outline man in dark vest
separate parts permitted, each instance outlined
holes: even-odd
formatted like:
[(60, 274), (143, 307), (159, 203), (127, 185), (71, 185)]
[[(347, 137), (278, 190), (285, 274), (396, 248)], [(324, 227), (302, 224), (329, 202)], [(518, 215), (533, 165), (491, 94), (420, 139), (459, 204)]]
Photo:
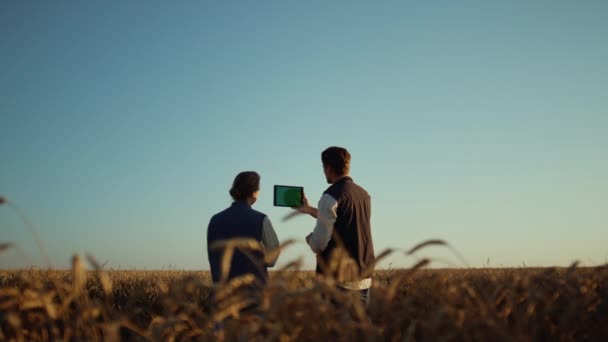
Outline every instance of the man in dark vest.
[(362, 301), (367, 304), (369, 300), (369, 291), (372, 282), (371, 273), (375, 261), (370, 222), (371, 212), (371, 198), (365, 189), (355, 183), (349, 176), (351, 156), (345, 148), (337, 147), (328, 147), (321, 155), (324, 173), (327, 181), (331, 185), (323, 194), (318, 203), (318, 209), (310, 206), (306, 197), (302, 206), (296, 209), (317, 219), (313, 232), (306, 237), (307, 242), (312, 250), (317, 256), (317, 273), (333, 277), (337, 280), (339, 288), (348, 291), (358, 291)]
[[(268, 277), (267, 267), (273, 267), (278, 257), (278, 253), (269, 261), (267, 252), (275, 249), (279, 246), (277, 237), (269, 218), (264, 214), (255, 210), (251, 207), (256, 201), (259, 195), (260, 177), (256, 172), (246, 171), (238, 174), (234, 180), (230, 193), (234, 201), (230, 207), (212, 217), (209, 223), (207, 233), (207, 248), (212, 277), (214, 282), (227, 281), (243, 275), (250, 274), (254, 275), (258, 285), (266, 284)], [(222, 274), (222, 257), (226, 248), (213, 248), (217, 243), (228, 242), (235, 239), (253, 239), (261, 244), (262, 249), (251, 249), (244, 252), (240, 249), (235, 249), (232, 258), (228, 274)]]

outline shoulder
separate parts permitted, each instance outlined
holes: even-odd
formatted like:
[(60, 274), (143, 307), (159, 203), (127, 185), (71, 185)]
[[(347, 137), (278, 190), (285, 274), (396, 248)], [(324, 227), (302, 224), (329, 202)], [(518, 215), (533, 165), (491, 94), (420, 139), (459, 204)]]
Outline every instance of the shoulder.
[(323, 194), (322, 198), (327, 195), (335, 199), (339, 199), (339, 198), (344, 191), (344, 187), (343, 183), (339, 182), (339, 183), (332, 184), (331, 186), (327, 188)]
[(211, 217), (208, 224), (208, 230), (211, 231), (217, 229), (217, 226), (221, 224), (225, 215), (225, 211), (224, 211), (217, 213), (212, 216)]
[(367, 190), (357, 183), (354, 182), (354, 181), (350, 181), (352, 182), (347, 183), (348, 190), (346, 191), (356, 193), (363, 196), (370, 197), (369, 192), (368, 194)]
[(268, 216), (264, 216), (262, 221), (263, 229), (266, 230), (272, 230), (274, 229), (273, 225)]
[(222, 211), (217, 213), (211, 216), (210, 220), (210, 224), (215, 222), (220, 219), (221, 219), (222, 216), (224, 216), (225, 210)]
[(318, 204), (318, 210), (321, 212), (329, 212), (337, 206), (339, 200), (340, 199), (335, 197), (328, 193), (324, 193), (321, 197)]
[(335, 194), (327, 192), (324, 192), (319, 201), (319, 203), (324, 204), (332, 204), (338, 201), (338, 196)]
[(229, 207), (211, 216), (209, 223), (210, 226), (215, 223), (220, 223), (224, 220), (228, 219), (232, 214), (231, 210), (232, 208), (233, 207)]
[(355, 183), (353, 183), (356, 187), (359, 192), (368, 197), (370, 197), (370, 196), (367, 190), (361, 186)]
[(252, 208), (250, 210), (251, 214), (261, 217), (267, 217), (267, 215), (263, 213)]

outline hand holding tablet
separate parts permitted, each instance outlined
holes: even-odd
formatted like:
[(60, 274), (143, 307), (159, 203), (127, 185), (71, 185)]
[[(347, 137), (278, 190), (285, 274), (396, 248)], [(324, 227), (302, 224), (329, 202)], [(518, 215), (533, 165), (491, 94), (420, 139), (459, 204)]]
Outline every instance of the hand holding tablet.
[(290, 207), (294, 210), (283, 217), (282, 221), (284, 222), (294, 217), (304, 214), (309, 214), (316, 217), (316, 214), (310, 212), (310, 206), (308, 205), (308, 201), (303, 191), (303, 187), (298, 186), (294, 186), (274, 185), (274, 205), (281, 207)]

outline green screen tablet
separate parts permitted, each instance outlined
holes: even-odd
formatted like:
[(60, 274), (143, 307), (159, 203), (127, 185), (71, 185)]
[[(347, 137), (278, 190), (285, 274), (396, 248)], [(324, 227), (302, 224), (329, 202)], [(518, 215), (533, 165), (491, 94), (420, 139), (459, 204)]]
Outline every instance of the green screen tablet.
[(303, 187), (296, 186), (274, 185), (274, 206), (287, 207), (298, 207), (302, 206), (303, 202)]

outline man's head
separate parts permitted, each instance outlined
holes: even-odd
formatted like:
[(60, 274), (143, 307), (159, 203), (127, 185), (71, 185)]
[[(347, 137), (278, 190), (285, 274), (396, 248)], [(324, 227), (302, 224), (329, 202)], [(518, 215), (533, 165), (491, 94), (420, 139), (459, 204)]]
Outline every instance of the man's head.
[(244, 201), (251, 205), (256, 202), (259, 194), (260, 177), (259, 174), (253, 171), (246, 171), (238, 174), (235, 178), (232, 187), (229, 192), (232, 197), (235, 201)]
[(328, 183), (332, 184), (341, 178), (349, 174), (351, 157), (349, 153), (345, 148), (332, 146), (328, 148), (322, 152), (321, 157), (323, 165), (324, 172)]

